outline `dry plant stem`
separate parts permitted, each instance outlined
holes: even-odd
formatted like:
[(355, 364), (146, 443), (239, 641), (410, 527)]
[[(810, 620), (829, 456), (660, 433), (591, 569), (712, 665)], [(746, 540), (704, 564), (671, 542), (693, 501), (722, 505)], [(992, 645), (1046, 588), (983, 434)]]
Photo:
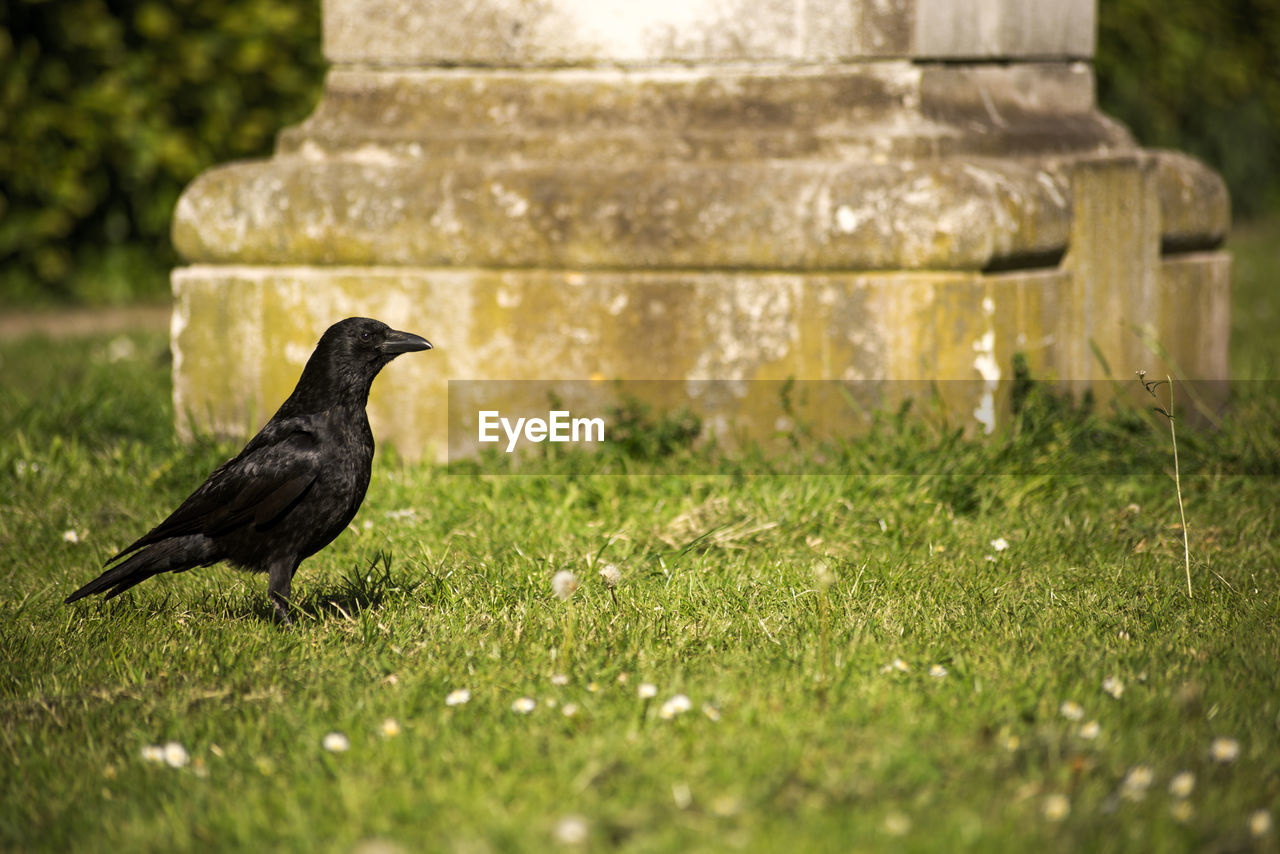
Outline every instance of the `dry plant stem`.
[[(1146, 371), (1136, 371), (1139, 380), (1145, 389), (1156, 401), (1156, 411), (1165, 416), (1169, 423), (1173, 448), (1175, 489), (1178, 501), (1184, 546), (1184, 562), (1186, 577), (1188, 598), (1193, 598), (1190, 569), (1189, 546), (1189, 538), (1186, 522), (1184, 505), (1180, 482), (1180, 472), (1173, 405), (1173, 389), (1171, 377), (1167, 375), (1164, 381), (1149, 382), (1145, 379)], [(1169, 389), (1169, 401), (1167, 407), (1161, 403), (1156, 390), (1160, 384), (1166, 384)]]
[(1189, 541), (1183, 501), (1180, 484), (1180, 475), (1175, 425), (1173, 415), (1172, 379), (1167, 376), (1166, 381), (1170, 389), (1169, 394), (1168, 420), (1170, 427), (1175, 469), (1175, 487), (1178, 500), (1184, 545), (1184, 562), (1186, 577), (1188, 597), (1193, 598), (1191, 579), (1189, 553)]

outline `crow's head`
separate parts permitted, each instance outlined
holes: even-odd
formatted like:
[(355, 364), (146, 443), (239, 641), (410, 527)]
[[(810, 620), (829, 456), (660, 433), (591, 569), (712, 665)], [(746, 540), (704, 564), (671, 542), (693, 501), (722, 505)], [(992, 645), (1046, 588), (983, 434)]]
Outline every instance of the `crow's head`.
[(401, 353), (433, 349), (432, 345), (425, 339), (415, 334), (395, 330), (376, 319), (356, 317), (346, 319), (333, 324), (323, 335), (315, 352), (327, 351), (339, 360), (353, 365), (374, 366), (374, 374)]
[(432, 345), (425, 339), (415, 334), (395, 330), (378, 320), (356, 317), (339, 321), (328, 328), (322, 336), (307, 364), (291, 399), (297, 404), (305, 404), (306, 409), (322, 408), (354, 395), (366, 398), (371, 384), (383, 367), (402, 353), (432, 349)]

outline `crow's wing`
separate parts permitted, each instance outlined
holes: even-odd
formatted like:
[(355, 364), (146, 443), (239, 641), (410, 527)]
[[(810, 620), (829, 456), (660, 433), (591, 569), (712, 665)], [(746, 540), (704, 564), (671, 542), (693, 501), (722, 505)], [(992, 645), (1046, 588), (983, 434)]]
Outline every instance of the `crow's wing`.
[(212, 538), (249, 524), (259, 529), (268, 528), (277, 521), (304, 495), (321, 470), (320, 441), (304, 417), (268, 423), (240, 454), (214, 471), (204, 483), (162, 522), (138, 540), (108, 560), (109, 564), (138, 549), (169, 538), (200, 533)]

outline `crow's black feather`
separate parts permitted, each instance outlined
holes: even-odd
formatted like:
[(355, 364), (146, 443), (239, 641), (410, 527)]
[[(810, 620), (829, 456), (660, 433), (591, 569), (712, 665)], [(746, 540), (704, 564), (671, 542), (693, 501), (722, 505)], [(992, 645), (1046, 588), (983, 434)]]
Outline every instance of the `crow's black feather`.
[(178, 572), (223, 561), (248, 570), (269, 573), (269, 593), (278, 615), (287, 622), (292, 578), (302, 560), (326, 546), (348, 525), (362, 502), (370, 480), (374, 443), (365, 410), (370, 387), (379, 370), (401, 353), (432, 348), (425, 339), (367, 318), (349, 318), (330, 327), (322, 336), (292, 394), (241, 453), (221, 466), (161, 523), (106, 562), (110, 568), (66, 598), (67, 603), (100, 592), (110, 598), (161, 572)]

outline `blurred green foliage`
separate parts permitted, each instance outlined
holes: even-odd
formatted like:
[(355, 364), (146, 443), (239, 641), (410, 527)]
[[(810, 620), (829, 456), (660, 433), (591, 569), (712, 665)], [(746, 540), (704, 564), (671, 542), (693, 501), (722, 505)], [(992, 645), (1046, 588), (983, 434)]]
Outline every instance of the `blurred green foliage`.
[[(269, 154), (276, 131), (305, 117), (318, 97), (323, 75), (319, 0), (8, 0), (0, 6), (0, 305), (60, 302), (117, 303), (167, 294), (167, 270), (178, 261), (169, 243), (169, 222), (176, 199), (187, 182), (216, 162)], [(1237, 214), (1249, 215), (1280, 205), (1280, 5), (1268, 0), (1100, 0), (1097, 67), (1101, 108), (1128, 124), (1143, 144), (1189, 150), (1221, 170), (1231, 187)]]
[(1280, 207), (1280, 42), (1280, 4), (1270, 0), (1099, 0), (1099, 28), (1096, 64), (1100, 109), (1126, 123), (1144, 146), (1172, 148), (1192, 153), (1216, 168), (1228, 182), (1236, 215), (1251, 216)]
[(0, 6), (0, 304), (62, 302), (112, 303), (163, 295), (168, 291), (167, 270), (178, 260), (169, 243), (169, 221), (179, 193), (194, 176), (217, 162), (269, 153), (276, 130), (305, 116), (317, 100), (323, 75), (318, 0), (8, 0)]

